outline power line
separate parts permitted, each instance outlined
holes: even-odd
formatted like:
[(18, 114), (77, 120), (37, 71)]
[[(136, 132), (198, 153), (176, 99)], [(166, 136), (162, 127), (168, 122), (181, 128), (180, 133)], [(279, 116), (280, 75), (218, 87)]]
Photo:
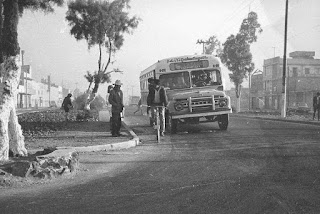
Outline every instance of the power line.
[[(237, 12), (234, 12), (232, 16), (228, 19), (228, 21), (233, 19), (237, 16), (235, 15), (239, 15), (241, 11), (242, 11), (248, 7), (253, 1), (254, 1), (256, 0), (252, 0), (246, 4), (242, 7), (238, 7), (241, 9)], [(237, 24), (240, 28), (241, 23), (240, 25), (238, 22), (235, 24), (234, 24), (227, 28), (223, 28), (219, 31), (218, 32), (217, 34), (221, 34), (221, 35), (228, 31), (232, 28), (236, 26)], [(224, 26), (226, 27), (227, 26), (224, 22)]]

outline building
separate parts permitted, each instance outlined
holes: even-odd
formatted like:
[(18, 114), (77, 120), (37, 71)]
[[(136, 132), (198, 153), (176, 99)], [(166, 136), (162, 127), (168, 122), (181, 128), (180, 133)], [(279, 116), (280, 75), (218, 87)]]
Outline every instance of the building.
[[(287, 108), (297, 108), (301, 107), (306, 108), (312, 108), (312, 98), (320, 89), (320, 59), (314, 59), (315, 52), (311, 51), (296, 51), (289, 54), (290, 58), (287, 59), (286, 79), (287, 85)], [(252, 108), (260, 108), (272, 110), (280, 110), (281, 106), (282, 88), (283, 64), (283, 58), (277, 57), (264, 60), (262, 75), (252, 75), (252, 86), (250, 91), (252, 103)], [(259, 99), (264, 101), (264, 105), (258, 104)]]
[(20, 82), (19, 82), (17, 98), (17, 108), (27, 108), (50, 107), (57, 107), (61, 106), (63, 99), (70, 91), (69, 89), (64, 89), (64, 88), (53, 83), (52, 84), (49, 75), (47, 79), (43, 78), (40, 82), (35, 81), (32, 77), (32, 70), (30, 65), (22, 65), (21, 68)]

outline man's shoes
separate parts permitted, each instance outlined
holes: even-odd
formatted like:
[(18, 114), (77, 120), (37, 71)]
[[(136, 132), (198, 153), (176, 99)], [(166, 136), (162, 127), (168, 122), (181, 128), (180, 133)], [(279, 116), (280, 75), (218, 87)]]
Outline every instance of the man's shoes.
[(164, 136), (164, 132), (160, 132), (160, 136)]

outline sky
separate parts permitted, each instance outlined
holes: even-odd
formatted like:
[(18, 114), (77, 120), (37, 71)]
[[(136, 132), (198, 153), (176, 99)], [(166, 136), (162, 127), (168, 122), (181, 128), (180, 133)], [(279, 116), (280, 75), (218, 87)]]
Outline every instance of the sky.
[[(122, 88), (125, 95), (139, 95), (139, 75), (141, 71), (163, 58), (192, 54), (202, 54), (202, 45), (196, 43), (198, 39), (206, 40), (214, 34), (223, 44), (227, 37), (238, 32), (243, 19), (252, 11), (256, 12), (263, 31), (258, 37), (258, 41), (251, 46), (251, 50), (256, 68), (263, 70), (263, 60), (277, 56), (283, 57), (285, 0), (177, 0), (131, 0), (129, 14), (130, 18), (135, 15), (142, 20), (132, 34), (125, 35), (125, 40), (122, 47), (113, 58), (114, 62), (108, 69), (118, 68), (125, 73), (112, 75), (112, 83), (119, 78), (124, 84)], [(18, 31), (18, 37), (21, 50), (25, 50), (24, 59), (24, 64), (31, 64), (33, 77), (37, 81), (50, 75), (53, 83), (72, 89), (78, 88), (83, 92), (89, 86), (84, 77), (87, 71), (97, 70), (98, 52), (98, 47), (93, 47), (89, 50), (86, 41), (77, 41), (70, 33), (70, 28), (65, 18), (67, 10), (67, 5), (61, 8), (55, 8), (55, 13), (49, 14), (38, 12), (25, 11), (19, 22)], [(320, 58), (320, 0), (289, 0), (288, 33), (288, 48), (287, 56), (294, 51), (316, 51), (316, 58)], [(227, 88), (230, 89), (233, 85), (229, 80), (227, 68), (222, 67), (224, 76), (227, 81)], [(97, 92), (105, 98), (108, 84), (102, 84)], [(246, 80), (243, 86), (247, 86)]]

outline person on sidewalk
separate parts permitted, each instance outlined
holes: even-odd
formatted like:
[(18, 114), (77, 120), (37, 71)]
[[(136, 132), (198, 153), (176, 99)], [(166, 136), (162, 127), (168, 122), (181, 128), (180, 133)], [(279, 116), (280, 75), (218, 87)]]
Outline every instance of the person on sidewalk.
[(120, 89), (122, 84), (120, 80), (116, 80), (114, 86), (113, 90), (110, 91), (110, 94), (108, 100), (109, 102), (112, 106), (112, 116), (111, 127), (112, 125), (111, 132), (113, 137), (117, 137), (120, 136), (121, 120), (121, 113), (123, 110), (124, 105), (123, 104), (123, 93)]
[(314, 109), (313, 116), (313, 121), (315, 118), (316, 113), (318, 110), (318, 122), (320, 118), (320, 111), (319, 113), (320, 109), (320, 92), (317, 92), (316, 96), (313, 97), (313, 111)]
[(70, 109), (74, 108), (73, 107), (71, 99), (72, 95), (70, 92), (64, 99), (62, 103), (61, 110), (62, 108), (65, 112), (65, 121), (68, 121), (68, 117)]
[[(159, 79), (155, 79), (154, 81), (155, 87), (152, 94), (150, 99), (151, 101), (151, 110), (152, 118), (155, 118), (156, 110), (157, 109), (159, 113), (160, 125), (160, 135), (163, 136), (164, 136), (165, 126), (165, 107), (167, 106), (168, 100), (167, 102), (167, 97), (165, 89), (161, 86), (160, 87), (160, 83)], [(157, 106), (161, 106), (162, 107), (157, 107)]]

